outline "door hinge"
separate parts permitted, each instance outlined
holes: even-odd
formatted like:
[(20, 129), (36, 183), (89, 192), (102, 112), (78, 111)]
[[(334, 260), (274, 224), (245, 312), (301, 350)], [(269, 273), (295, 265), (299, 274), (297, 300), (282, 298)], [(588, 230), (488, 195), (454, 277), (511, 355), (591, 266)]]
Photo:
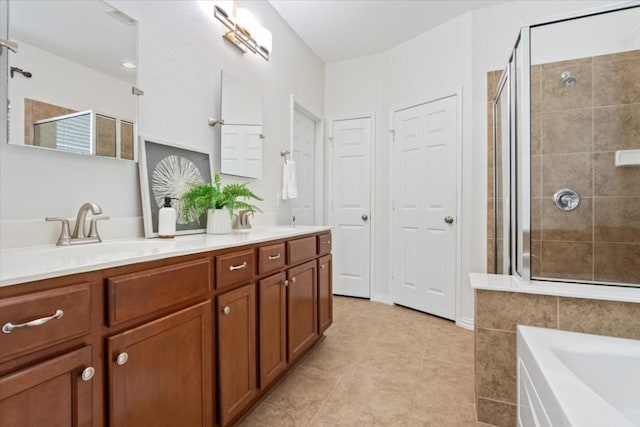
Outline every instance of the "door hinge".
[(392, 211), (395, 211), (395, 200), (392, 200)]
[(392, 141), (395, 141), (395, 131), (394, 129), (390, 129), (389, 132), (390, 132), (392, 137)]
[(391, 271), (391, 278), (394, 279), (395, 279), (395, 275), (394, 270), (393, 268)]

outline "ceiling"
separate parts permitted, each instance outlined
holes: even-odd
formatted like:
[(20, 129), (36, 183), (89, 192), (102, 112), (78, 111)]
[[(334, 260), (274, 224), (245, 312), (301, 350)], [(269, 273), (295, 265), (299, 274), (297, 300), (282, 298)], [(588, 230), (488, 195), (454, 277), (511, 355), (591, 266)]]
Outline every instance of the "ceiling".
[(473, 0), (296, 0), (269, 0), (270, 3), (319, 58), (326, 62), (330, 62), (374, 54), (384, 51), (458, 16), (472, 10), (503, 3), (505, 1)]

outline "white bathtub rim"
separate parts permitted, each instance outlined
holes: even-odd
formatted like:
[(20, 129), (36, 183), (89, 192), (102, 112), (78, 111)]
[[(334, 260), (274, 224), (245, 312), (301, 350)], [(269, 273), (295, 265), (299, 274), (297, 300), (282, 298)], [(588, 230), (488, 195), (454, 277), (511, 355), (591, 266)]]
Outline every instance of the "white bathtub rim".
[[(586, 340), (610, 341), (615, 340), (622, 345), (631, 346), (635, 349), (640, 343), (634, 340), (600, 336), (535, 327), (518, 325), (517, 329), (520, 354), (531, 376), (537, 388), (542, 385), (552, 396), (538, 392), (545, 408), (549, 407), (552, 413), (547, 412), (550, 417), (562, 417), (560, 425), (578, 426), (582, 427), (593, 426), (614, 425), (618, 427), (636, 427), (638, 426), (576, 376), (573, 371), (564, 364), (552, 350), (564, 348), (576, 351), (576, 344), (585, 345)], [(596, 345), (587, 341), (587, 350), (595, 349)], [(541, 385), (539, 376), (544, 379)], [(600, 345), (598, 352), (602, 352)]]

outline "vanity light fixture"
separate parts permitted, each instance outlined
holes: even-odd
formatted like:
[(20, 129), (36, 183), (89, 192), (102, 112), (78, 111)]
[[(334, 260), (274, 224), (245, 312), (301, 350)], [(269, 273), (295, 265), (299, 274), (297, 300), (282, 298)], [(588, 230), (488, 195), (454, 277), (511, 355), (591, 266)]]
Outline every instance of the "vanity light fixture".
[(223, 37), (237, 48), (244, 53), (248, 50), (259, 55), (268, 61), (272, 48), (272, 34), (268, 29), (259, 26), (251, 13), (246, 8), (238, 8), (236, 12), (236, 17), (235, 22), (232, 18), (224, 9), (216, 5), (214, 9), (214, 17), (220, 21), (228, 30)]

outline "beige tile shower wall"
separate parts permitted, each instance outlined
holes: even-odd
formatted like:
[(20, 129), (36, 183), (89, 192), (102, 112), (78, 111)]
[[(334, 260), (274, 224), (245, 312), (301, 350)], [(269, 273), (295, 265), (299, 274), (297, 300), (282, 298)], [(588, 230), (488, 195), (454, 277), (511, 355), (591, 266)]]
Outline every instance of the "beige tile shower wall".
[[(532, 110), (532, 135), (536, 141), (532, 146), (532, 213), (534, 277), (575, 279), (613, 282), (640, 283), (640, 168), (615, 168), (614, 163), (614, 151), (622, 149), (640, 149), (640, 50), (540, 65), (532, 68), (532, 74), (540, 77), (532, 80), (532, 93), (540, 92), (539, 110)], [(554, 206), (552, 199), (553, 193), (562, 188), (570, 188), (580, 193), (581, 201), (577, 209), (570, 212), (562, 212)], [(577, 84), (570, 88), (564, 87), (560, 74), (569, 70), (577, 79)]]
[[(640, 284), (640, 167), (614, 167), (615, 150), (640, 149), (640, 49), (628, 52), (531, 66), (531, 201), (532, 277), (602, 281)], [(488, 267), (493, 265), (493, 149), (489, 146), (488, 209)], [(552, 202), (552, 195), (561, 188), (570, 188), (579, 193), (581, 200), (577, 209), (562, 213)], [(492, 99), (500, 72), (488, 72), (488, 100)], [(560, 74), (569, 70), (577, 79), (577, 84), (570, 88), (564, 87)], [(488, 136), (492, 137), (492, 108), (488, 102)]]
[(27, 98), (24, 98), (24, 116), (25, 118), (24, 123), (25, 145), (33, 145), (33, 124), (37, 121), (76, 112), (75, 110)]
[(475, 301), (475, 365), (477, 412), (478, 421), (489, 425), (511, 427), (516, 425), (517, 386), (516, 381), (516, 328), (518, 324), (627, 338), (640, 339), (640, 304), (538, 295), (496, 291), (477, 290)]

